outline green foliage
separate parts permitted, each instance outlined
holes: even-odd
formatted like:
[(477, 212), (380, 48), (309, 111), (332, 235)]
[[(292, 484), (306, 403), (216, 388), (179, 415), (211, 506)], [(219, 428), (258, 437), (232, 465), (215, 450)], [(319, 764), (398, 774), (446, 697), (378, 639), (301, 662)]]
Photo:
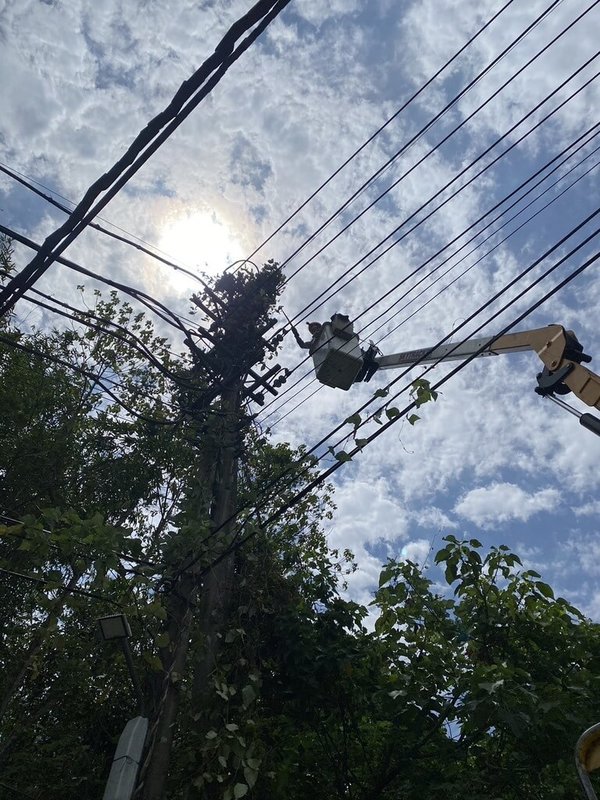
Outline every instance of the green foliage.
[[(180, 698), (167, 797), (192, 799), (331, 800), (415, 800), (429, 796), (505, 800), (577, 797), (572, 746), (583, 729), (600, 718), (600, 637), (596, 628), (503, 545), (485, 552), (480, 541), (447, 536), (435, 560), (442, 573), (429, 576), (411, 561), (388, 560), (368, 609), (343, 598), (346, 578), (355, 568), (351, 552), (330, 550), (322, 528), (334, 518), (331, 486), (309, 494), (268, 526), (263, 522), (316, 476), (315, 459), (254, 432), (243, 414), (234, 415), (234, 440), (242, 461), (237, 480), (240, 526), (215, 537), (212, 509), (223, 440), (232, 433), (217, 397), (209, 393), (210, 375), (221, 361), (233, 375), (241, 359), (270, 356), (256, 331), (249, 330), (246, 301), (250, 292), (260, 335), (271, 323), (270, 311), (281, 282), (281, 271), (272, 263), (264, 272), (246, 271), (219, 279), (215, 287), (224, 305), (209, 293), (195, 301), (215, 314), (207, 332), (215, 340), (211, 351), (176, 357), (144, 316), (112, 293), (106, 300), (94, 292), (88, 314), (122, 326), (123, 339), (77, 325), (45, 333), (17, 330), (12, 319), (3, 322), (3, 336), (117, 382), (125, 405), (147, 418), (178, 418), (175, 426), (152, 424), (106, 398), (95, 380), (1, 343), (0, 348), (0, 568), (13, 572), (0, 580), (0, 766), (3, 781), (27, 795), (72, 798), (101, 797), (118, 736), (126, 720), (138, 713), (123, 653), (117, 645), (98, 641), (95, 619), (123, 610), (131, 622), (134, 665), (149, 715), (157, 714), (169, 688)], [(250, 539), (225, 564), (219, 604), (207, 607), (211, 574), (204, 575), (202, 591), (186, 604), (173, 588), (181, 565), (194, 556), (202, 569), (241, 531)], [(182, 638), (176, 612), (190, 616), (188, 659), (183, 669), (173, 668), (172, 657)], [(412, 384), (417, 406), (437, 399), (427, 380)], [(211, 633), (217, 641), (206, 682), (198, 681)], [(124, 334), (132, 330), (160, 361), (151, 363)], [(357, 449), (367, 441), (355, 437), (362, 418), (349, 416)], [(10, 247), (3, 245), (4, 272), (10, 268)], [(170, 372), (180, 377), (178, 387), (166, 375)], [(388, 420), (400, 411), (387, 407)]]

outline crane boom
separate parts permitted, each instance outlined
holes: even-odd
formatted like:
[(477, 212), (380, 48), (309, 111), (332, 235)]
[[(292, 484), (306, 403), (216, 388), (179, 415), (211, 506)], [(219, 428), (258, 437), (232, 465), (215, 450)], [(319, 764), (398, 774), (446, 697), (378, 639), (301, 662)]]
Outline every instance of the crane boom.
[[(566, 330), (563, 326), (554, 324), (541, 328), (469, 340), (458, 344), (449, 343), (432, 348), (424, 348), (388, 355), (380, 355), (375, 345), (363, 350), (348, 316), (335, 313), (329, 322), (317, 325), (318, 331), (310, 345), (317, 379), (326, 385), (347, 390), (354, 383), (368, 380), (379, 370), (421, 364), (428, 364), (461, 359), (531, 351), (535, 352), (544, 364), (542, 372), (537, 375), (538, 385), (535, 390), (538, 394), (556, 399), (555, 395), (562, 395), (571, 392), (589, 406), (600, 410), (600, 377), (581, 364), (592, 361), (591, 357), (583, 352), (583, 348), (573, 331)], [(600, 436), (600, 420), (590, 414), (581, 414), (572, 409), (584, 426)]]
[(507, 334), (497, 337), (487, 337), (474, 339), (458, 344), (447, 344), (433, 349), (427, 348), (383, 356), (375, 359), (379, 369), (388, 369), (407, 365), (418, 361), (423, 364), (463, 359), (472, 356), (494, 356), (509, 353), (535, 351), (544, 364), (546, 372), (540, 380), (547, 384), (551, 384), (553, 376), (560, 372), (560, 378), (553, 381), (564, 384), (587, 405), (600, 409), (600, 377), (582, 365), (581, 361), (589, 362), (592, 358), (585, 354), (574, 333), (559, 325), (550, 325), (542, 328)]

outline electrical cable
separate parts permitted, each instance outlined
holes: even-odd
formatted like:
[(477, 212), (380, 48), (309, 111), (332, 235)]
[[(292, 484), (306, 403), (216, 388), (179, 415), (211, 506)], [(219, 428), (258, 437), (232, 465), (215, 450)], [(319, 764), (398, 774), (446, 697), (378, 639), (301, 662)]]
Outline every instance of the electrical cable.
[[(599, 71), (574, 92), (559, 105), (537, 123), (533, 127), (514, 142), (504, 151), (491, 162), (471, 178), (463, 185), (430, 212), (400, 237), (392, 242), (381, 252), (350, 278), (341, 287), (336, 290), (335, 294), (352, 282), (367, 269), (375, 263), (415, 230), (419, 227), (465, 188), (475, 181), (484, 172), (492, 166), (514, 148), (535, 130), (543, 124), (562, 107), (587, 87), (600, 73)], [(436, 194), (408, 218), (395, 229), (383, 240), (352, 266), (345, 274), (350, 271), (376, 250), (391, 237), (434, 198)], [(316, 306), (317, 309), (334, 296), (332, 295)], [(492, 147), (499, 141), (511, 133), (512, 129), (504, 134)], [(460, 176), (458, 175), (444, 187), (444, 189)], [(600, 54), (599, 50), (591, 60), (596, 59)], [(411, 277), (415, 274), (414, 271), (407, 278)], [(535, 108), (527, 116), (534, 112), (537, 108)], [(578, 71), (586, 66), (585, 64)], [(556, 90), (552, 94), (562, 87), (562, 86)]]
[[(133, 298), (142, 304), (168, 324), (188, 336), (192, 334), (183, 324), (177, 315), (156, 299), (142, 291), (100, 275), (86, 268), (71, 260), (58, 255), (55, 260), (72, 270), (119, 290)], [(36, 243), (30, 239), (0, 223), (0, 232), (31, 249), (41, 252), (43, 246)]]
[[(428, 355), (443, 344), (474, 319), (525, 276), (536, 268), (540, 263), (557, 250), (593, 219), (600, 214), (600, 208), (598, 208), (579, 223), (549, 248), (531, 264), (514, 278), (448, 334), (427, 350), (398, 376), (389, 382), (385, 387), (387, 391), (400, 380), (410, 371), (420, 364)], [(291, 473), (294, 468), (300, 466), (309, 458), (321, 459), (325, 454), (318, 456), (312, 455), (334, 435), (342, 429), (347, 424), (345, 420), (323, 437), (279, 476), (271, 481), (263, 490), (263, 494), (266, 498), (266, 491), (274, 488), (281, 493), (280, 479)], [(600, 227), (570, 251), (530, 285), (518, 296), (509, 302), (506, 306), (483, 323), (478, 330), (488, 324), (493, 319), (509, 307), (570, 258), (593, 239), (600, 234)], [(210, 532), (203, 542), (213, 537), (243, 511), (251, 510), (251, 505), (247, 504), (237, 511), (219, 527)], [(171, 583), (201, 558), (202, 553), (180, 568), (170, 580)], [(377, 400), (377, 394), (362, 405), (355, 413), (359, 414)], [(409, 383), (399, 394), (411, 388)], [(538, 303), (532, 306), (529, 313), (538, 307)], [(435, 364), (426, 369), (426, 373), (434, 368)], [(548, 297), (552, 296), (557, 290), (552, 290)], [(308, 467), (299, 473), (306, 474)], [(255, 503), (256, 508), (260, 507), (260, 503)], [(465, 342), (460, 342), (455, 345), (456, 347)], [(364, 420), (361, 425), (365, 424), (368, 420)], [(491, 338), (495, 339), (503, 333)], [(582, 271), (581, 267), (576, 274)], [(341, 441), (347, 438), (345, 435)], [(594, 260), (599, 256), (595, 255)], [(469, 338), (474, 334), (470, 333)], [(303, 496), (307, 493), (303, 491)]]
[[(437, 150), (497, 96), (514, 80), (592, 9), (600, 0), (596, 1), (573, 21), (530, 59), (471, 113), (448, 133), (445, 137), (396, 180), (382, 193), (369, 204), (305, 262), (288, 276), (286, 282), (290, 280), (310, 263), (370, 210), (375, 205)], [(286, 266), (329, 222), (341, 213), (356, 196), (385, 168), (405, 152), (468, 91), (536, 26), (559, 3), (555, 2), (540, 15), (497, 57), (481, 72), (432, 119), (424, 126), (404, 145), (354, 194), (296, 250), (282, 262), (282, 267)]]
[[(92, 184), (65, 223), (46, 238), (40, 250), (26, 267), (0, 291), (0, 318), (37, 281), (60, 255), (148, 160), (217, 84), (230, 67), (250, 46), (291, 0), (258, 0), (252, 8), (232, 25), (213, 53), (193, 75), (181, 85), (166, 109), (150, 121), (138, 135), (122, 157), (115, 163), (111, 169)], [(252, 31), (236, 46), (237, 40), (253, 27)]]
[[(512, 4), (513, 0), (509, 0), (457, 51), (414, 93), (400, 107), (394, 114), (390, 117), (358, 148), (291, 214), (249, 255), (247, 260), (252, 259), (261, 250), (287, 225), (347, 166), (414, 101), (489, 27), (493, 24), (504, 11)], [(381, 172), (377, 172), (363, 188), (369, 185)], [(340, 213), (342, 209), (336, 212), (336, 216)]]
[[(115, 555), (124, 560), (139, 566), (146, 566), (157, 569), (161, 566), (153, 562), (116, 551), (110, 551)], [(15, 525), (25, 525), (24, 521), (0, 513), (0, 519), (14, 524)], [(72, 540), (83, 546), (89, 547), (89, 545), (74, 536)], [(47, 535), (51, 535), (53, 532), (47, 529), (42, 529), (42, 532)]]
[[(600, 165), (598, 161), (517, 227), (503, 238), (410, 314), (393, 327), (374, 343), (377, 346), (389, 336), (396, 332), (399, 328), (439, 297), (443, 292), (467, 274), (483, 260), (555, 202), (575, 185)], [(407, 308), (459, 265), (490, 239), (494, 237), (500, 230), (516, 218), (554, 187), (585, 160), (600, 150), (599, 145), (581, 161), (510, 218), (502, 224), (498, 230), (493, 232), (435, 279), (396, 311), (388, 320), (384, 320), (369, 336), (373, 336), (402, 311)], [(358, 332), (359, 336), (392, 308), (432, 275), (458, 252), (456, 251), (423, 277), (380, 315)], [(271, 430), (324, 387), (320, 383), (316, 390), (289, 410), (269, 426)], [(281, 405), (271, 411), (260, 420), (263, 424), (267, 419), (316, 382), (317, 378), (313, 376), (311, 381)], [(300, 384), (303, 379), (312, 374), (312, 369), (301, 377), (294, 385)]]
[(104, 382), (107, 379), (81, 367), (72, 364), (65, 360), (53, 355), (22, 344), (11, 338), (0, 334), (0, 342), (40, 359), (52, 362), (60, 366), (65, 367), (87, 378), (97, 385), (117, 404), (123, 408), (131, 415), (143, 421), (153, 424), (164, 425), (168, 426), (177, 424), (181, 421), (181, 417), (174, 420), (165, 420), (147, 416), (133, 409), (106, 386)]
[[(470, 265), (432, 297), (430, 298), (407, 318), (386, 333), (376, 344), (380, 344), (383, 340), (396, 331), (405, 322), (437, 298), (444, 291), (463, 277), (480, 262), (514, 235), (551, 205), (556, 202), (575, 185), (600, 166), (600, 162), (596, 162), (554, 197), (502, 239), (483, 255)], [(474, 252), (475, 247), (455, 264), (439, 276), (427, 287), (401, 308), (399, 311), (405, 310), (410, 304), (434, 285)], [(378, 332), (381, 328), (395, 317), (396, 312), (392, 317), (377, 328), (370, 335)], [(522, 211), (534, 204), (542, 195), (539, 196), (526, 205)], [(505, 222), (502, 227), (515, 219), (521, 211)], [(559, 181), (555, 181), (544, 193), (551, 190)], [(484, 239), (483, 244), (495, 235), (495, 232)], [(600, 150), (599, 145), (588, 157), (594, 154)]]
[[(94, 222), (88, 223), (90, 227), (120, 242), (131, 246), (163, 264), (192, 278), (200, 283), (204, 289), (210, 294), (212, 299), (223, 306), (223, 301), (213, 291), (209, 284), (194, 272), (166, 257), (169, 254), (158, 255), (161, 251), (157, 248), (158, 253), (154, 252), (143, 245), (154, 246), (135, 236), (142, 244), (132, 240), (134, 235), (110, 222), (106, 222), (121, 231), (125, 236), (117, 234)], [(52, 205), (65, 213), (70, 214), (72, 210), (37, 188), (32, 184), (39, 183), (34, 179), (19, 172), (0, 162), (0, 171), (19, 183), (29, 190), (36, 194)], [(73, 201), (66, 201), (75, 205)]]
[[(360, 318), (389, 295), (421, 271), (436, 258), (470, 232), (478, 225), (502, 206), (548, 169), (552, 165), (558, 163), (546, 176), (531, 188), (477, 232), (433, 270), (430, 275), (472, 242), (513, 207), (520, 202), (535, 188), (597, 136), (600, 132), (600, 121), (589, 128), (538, 169), (473, 222), (465, 228), (431, 256), (421, 263), (404, 278), (399, 281), (356, 317)], [(311, 368), (300, 379), (280, 393), (279, 397), (265, 406), (259, 413), (262, 414), (296, 387), (304, 378), (313, 373)], [(288, 378), (310, 360), (310, 355), (301, 360), (296, 366), (289, 371)], [(559, 160), (577, 144), (575, 151), (561, 161)], [(405, 299), (413, 286), (398, 299)], [(375, 321), (390, 309), (386, 309)], [(366, 331), (367, 326), (358, 333)], [(584, 139), (590, 134), (590, 139)]]
[[(78, 594), (110, 604), (123, 610), (123, 606), (110, 598), (93, 592), (77, 588), (71, 588), (68, 593)], [(0, 567), (0, 571), (4, 574), (23, 579), (36, 583), (46, 585), (53, 582), (46, 579), (17, 572)], [(68, 587), (64, 586), (54, 587), (51, 589), (54, 591), (60, 590), (65, 592)]]
[[(76, 308), (37, 289), (33, 288), (29, 291), (40, 296), (49, 302), (35, 299), (27, 294), (22, 297), (30, 303), (71, 320), (98, 333), (102, 333), (123, 343), (132, 349), (148, 361), (159, 373), (179, 386), (194, 391), (201, 391), (200, 387), (183, 379), (165, 367), (145, 345), (142, 340), (126, 328), (108, 319), (104, 319), (90, 312)], [(97, 320), (102, 324), (97, 324), (91, 321), (92, 318)], [(57, 304), (59, 308), (54, 307), (48, 302)], [(115, 330), (105, 327), (105, 324), (115, 328)], [(140, 390), (136, 386), (136, 391)]]
[[(504, 140), (580, 73), (600, 56), (600, 50), (587, 60), (556, 88), (467, 165), (460, 170), (457, 174), (397, 226), (383, 239), (363, 256), (355, 262), (312, 301), (293, 317), (293, 320), (304, 319), (327, 302), (332, 296), (323, 297), (345, 277), (374, 253), (431, 203)], [(476, 173), (399, 238), (393, 242), (339, 287), (335, 293), (341, 291), (406, 237), (430, 218), (505, 156), (592, 83), (599, 75), (600, 71), (595, 74), (526, 132), (513, 142), (500, 154)], [(310, 309), (310, 314), (306, 313)]]
[[(258, 532), (281, 517), (284, 513), (292, 508), (309, 493), (319, 486), (343, 465), (345, 461), (338, 461), (314, 479), (305, 487), (262, 523), (261, 528), (257, 528), (251, 531), (242, 539), (237, 533), (231, 544), (207, 566), (200, 570), (199, 577), (205, 576), (220, 563), (257, 535)], [(525, 318), (600, 258), (600, 252), (598, 252), (583, 264), (506, 326), (490, 340), (492, 342), (504, 335)], [(416, 407), (417, 401), (413, 400), (398, 415), (384, 423), (366, 439), (366, 443), (356, 448), (349, 454), (350, 458), (362, 451), (366, 445), (371, 443), (401, 419), (411, 410)], [(467, 358), (433, 386), (431, 390), (436, 391), (453, 377), (486, 349), (490, 345), (485, 345), (472, 355)], [(596, 233), (600, 233), (600, 228)], [(185, 568), (189, 569), (190, 565)]]

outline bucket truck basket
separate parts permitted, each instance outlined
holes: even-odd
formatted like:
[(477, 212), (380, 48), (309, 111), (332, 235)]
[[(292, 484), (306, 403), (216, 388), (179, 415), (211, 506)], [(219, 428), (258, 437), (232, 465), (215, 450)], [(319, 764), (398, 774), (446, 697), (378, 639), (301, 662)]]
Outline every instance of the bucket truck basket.
[(363, 356), (358, 337), (348, 326), (344, 329), (328, 322), (323, 325), (320, 335), (311, 349), (316, 376), (320, 382), (328, 386), (345, 390), (349, 389), (361, 369), (363, 362)]

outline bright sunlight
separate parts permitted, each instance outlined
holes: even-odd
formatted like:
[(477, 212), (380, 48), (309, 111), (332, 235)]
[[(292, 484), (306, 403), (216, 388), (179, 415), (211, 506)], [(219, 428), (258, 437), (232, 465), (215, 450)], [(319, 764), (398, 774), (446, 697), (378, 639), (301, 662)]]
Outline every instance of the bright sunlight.
[[(191, 270), (215, 274), (222, 272), (229, 264), (244, 257), (241, 245), (231, 227), (214, 212), (197, 210), (173, 214), (166, 220), (158, 247), (172, 259)], [(186, 282), (185, 274), (180, 277)]]

